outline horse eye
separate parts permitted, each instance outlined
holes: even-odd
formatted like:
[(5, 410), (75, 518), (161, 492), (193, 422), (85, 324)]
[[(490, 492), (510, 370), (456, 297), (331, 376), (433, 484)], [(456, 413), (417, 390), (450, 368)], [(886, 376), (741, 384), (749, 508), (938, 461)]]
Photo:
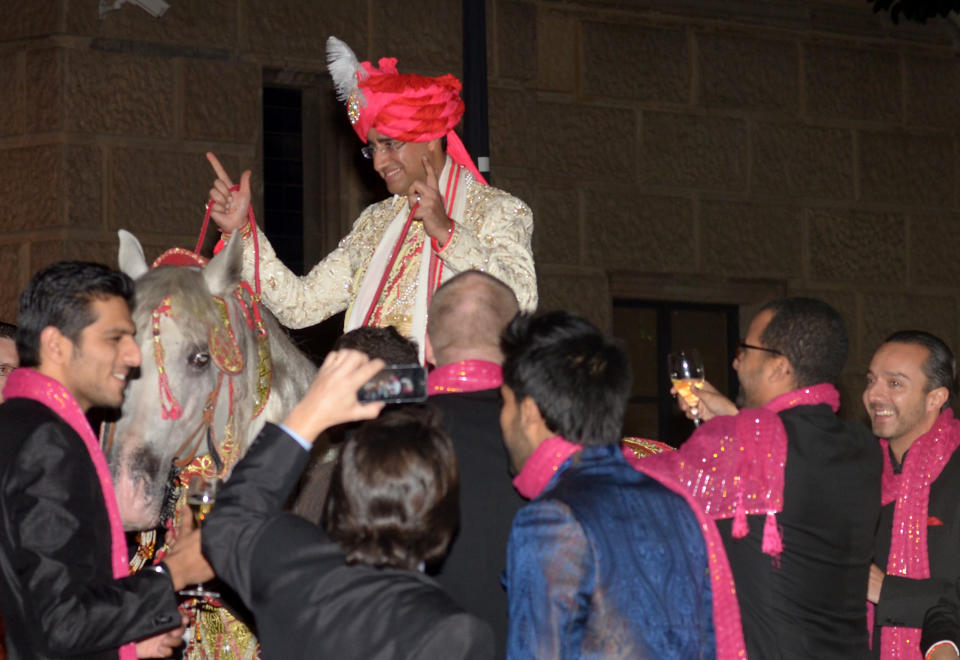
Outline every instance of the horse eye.
[(199, 369), (206, 367), (210, 360), (209, 353), (202, 351), (197, 351), (191, 355), (188, 361), (192, 367)]

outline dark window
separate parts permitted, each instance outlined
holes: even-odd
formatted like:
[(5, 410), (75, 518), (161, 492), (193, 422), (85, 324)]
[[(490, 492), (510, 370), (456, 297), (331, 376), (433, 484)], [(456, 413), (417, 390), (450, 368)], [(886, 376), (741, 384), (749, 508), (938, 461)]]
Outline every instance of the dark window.
[(279, 258), (296, 274), (304, 274), (303, 107), (302, 91), (298, 89), (271, 87), (265, 87), (263, 91), (264, 208), (264, 229)]
[(634, 383), (624, 422), (624, 435), (657, 439), (677, 447), (693, 432), (693, 423), (683, 416), (669, 392), (671, 385), (667, 371), (667, 355), (672, 351), (688, 348), (698, 348), (704, 362), (706, 380), (730, 398), (736, 398), (738, 381), (731, 365), (739, 336), (739, 308), (734, 305), (701, 304), (623, 299), (614, 299), (613, 316), (613, 334), (624, 341), (630, 355)]

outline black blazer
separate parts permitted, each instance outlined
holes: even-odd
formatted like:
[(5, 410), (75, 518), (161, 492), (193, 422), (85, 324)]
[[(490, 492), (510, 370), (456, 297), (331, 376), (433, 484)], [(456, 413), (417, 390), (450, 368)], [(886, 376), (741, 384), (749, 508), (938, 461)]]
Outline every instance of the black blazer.
[(436, 579), (461, 607), (483, 619), (492, 626), (496, 640), (498, 657), (503, 657), (506, 648), (507, 630), (507, 598), (500, 578), (506, 564), (506, 549), (513, 518), (525, 502), (513, 487), (508, 458), (500, 429), (499, 418), (502, 402), (498, 389), (432, 396), (429, 401), (443, 414), (443, 423), (453, 441), (460, 471), (460, 528), (447, 557), (436, 573)]
[(295, 484), (310, 455), (280, 428), (268, 423), (219, 495), (216, 507), (204, 524), (203, 549), (219, 577), (234, 589), (254, 615), (264, 658), (289, 660), (300, 658), (427, 659), (446, 658), (489, 659), (493, 654), (493, 637), (488, 625), (460, 609), (430, 578), (413, 571), (346, 564), (339, 546), (327, 538), (319, 527), (295, 515), (281, 512), (283, 504)]
[(83, 441), (70, 426), (41, 403), (17, 398), (0, 405), (0, 589), (0, 608), (5, 619), (8, 658), (38, 660), (68, 657), (92, 660), (116, 659), (119, 646), (163, 632), (181, 624), (176, 601), (169, 578), (150, 571), (117, 580), (112, 575), (109, 523), (98, 477)]
[[(880, 626), (922, 627), (926, 611), (936, 604), (940, 598), (949, 592), (960, 577), (960, 451), (955, 451), (936, 480), (931, 484), (928, 511), (928, 555), (931, 578), (921, 580), (889, 575), (885, 576), (876, 612), (876, 625), (874, 637), (874, 649), (877, 654)], [(874, 563), (885, 571), (890, 547), (895, 501), (882, 508), (875, 545)]]
[(761, 551), (766, 515), (748, 515), (749, 535), (739, 539), (732, 538), (732, 519), (718, 521), (737, 589), (747, 653), (750, 660), (805, 659), (863, 660), (870, 657), (866, 613), (866, 589), (880, 504), (882, 456), (878, 443), (861, 423), (839, 419), (826, 404), (797, 406), (779, 413), (788, 438), (782, 511), (775, 516), (782, 532), (783, 552), (778, 563)]
[(923, 654), (934, 644), (939, 641), (948, 640), (960, 646), (960, 579), (950, 588), (938, 603), (927, 611), (923, 624), (920, 649)]

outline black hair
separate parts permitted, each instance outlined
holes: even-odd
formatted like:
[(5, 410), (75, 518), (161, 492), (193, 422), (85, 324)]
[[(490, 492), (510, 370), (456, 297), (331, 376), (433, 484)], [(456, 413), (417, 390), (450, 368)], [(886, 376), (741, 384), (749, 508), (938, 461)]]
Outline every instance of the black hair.
[(133, 281), (125, 274), (98, 263), (73, 261), (64, 261), (49, 265), (35, 274), (19, 298), (18, 325), (16, 340), (21, 366), (38, 367), (40, 336), (45, 327), (53, 326), (73, 342), (78, 342), (82, 330), (96, 320), (90, 304), (94, 299), (101, 300), (116, 296), (121, 298), (132, 308), (134, 293)]
[(17, 326), (13, 324), (5, 322), (0, 321), (0, 338), (6, 338), (14, 340), (16, 339)]
[(824, 383), (835, 384), (839, 379), (848, 356), (849, 344), (845, 323), (836, 310), (825, 302), (813, 298), (793, 297), (776, 300), (765, 305), (760, 312), (769, 310), (775, 313), (760, 337), (766, 348), (774, 349), (786, 357), (793, 368), (798, 388)]
[(883, 343), (895, 343), (916, 345), (926, 348), (928, 352), (928, 356), (922, 367), (926, 380), (925, 393), (944, 386), (948, 392), (948, 398), (941, 409), (948, 407), (952, 398), (956, 394), (957, 382), (956, 360), (951, 350), (941, 339), (930, 333), (918, 330), (907, 330), (896, 332), (887, 337)]
[(323, 510), (323, 525), (330, 537), (338, 542), (345, 551), (348, 562), (415, 570), (421, 562), (432, 563), (442, 558), (457, 529), (459, 517), (457, 460), (450, 438), (440, 425), (437, 413), (428, 406), (409, 406), (385, 411), (377, 418), (364, 423), (346, 441), (334, 470)]
[(502, 349), (504, 353), (503, 380), (519, 402), (530, 396), (535, 402), (548, 428), (571, 442), (586, 445), (606, 445), (619, 443), (626, 405), (631, 389), (632, 378), (627, 354), (615, 341), (608, 338), (586, 320), (565, 312), (553, 312), (536, 316), (520, 314), (508, 326), (502, 338)]
[(413, 341), (404, 337), (392, 326), (381, 327), (363, 326), (350, 331), (340, 336), (334, 344), (333, 350), (352, 349), (362, 352), (372, 359), (382, 359), (387, 365), (410, 364), (419, 364), (419, 353), (417, 344)]

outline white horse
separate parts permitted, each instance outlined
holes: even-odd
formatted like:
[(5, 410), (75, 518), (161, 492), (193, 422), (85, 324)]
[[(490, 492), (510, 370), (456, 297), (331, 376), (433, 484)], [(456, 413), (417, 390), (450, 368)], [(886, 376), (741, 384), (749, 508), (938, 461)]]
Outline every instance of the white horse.
[(253, 288), (240, 282), (241, 241), (233, 241), (205, 266), (161, 266), (148, 268), (141, 245), (131, 233), (120, 230), (119, 268), (136, 281), (134, 319), (143, 360), (139, 376), (128, 385), (121, 416), (105, 440), (125, 528), (135, 531), (157, 527), (171, 472), (198, 462), (225, 478), (266, 421), (280, 421), (306, 391), (316, 370), (310, 360), (296, 348), (269, 312), (256, 301)]
[[(134, 318), (143, 359), (138, 378), (129, 383), (119, 421), (104, 426), (103, 441), (113, 477), (123, 524), (126, 530), (151, 530), (176, 520), (182, 511), (183, 487), (193, 473), (226, 479), (266, 421), (280, 421), (305, 393), (317, 368), (295, 347), (270, 313), (257, 302), (254, 287), (241, 282), (241, 240), (233, 241), (206, 265), (147, 265), (141, 245), (133, 235), (120, 230), (119, 265), (136, 283)], [(259, 656), (259, 648), (249, 629), (224, 608), (205, 605), (194, 609), (193, 635), (184, 654), (189, 660), (218, 659), (251, 660)], [(153, 530), (141, 535), (140, 548), (132, 563), (136, 569), (152, 557), (156, 536)], [(157, 260), (163, 263), (193, 261), (196, 255), (176, 248)]]

